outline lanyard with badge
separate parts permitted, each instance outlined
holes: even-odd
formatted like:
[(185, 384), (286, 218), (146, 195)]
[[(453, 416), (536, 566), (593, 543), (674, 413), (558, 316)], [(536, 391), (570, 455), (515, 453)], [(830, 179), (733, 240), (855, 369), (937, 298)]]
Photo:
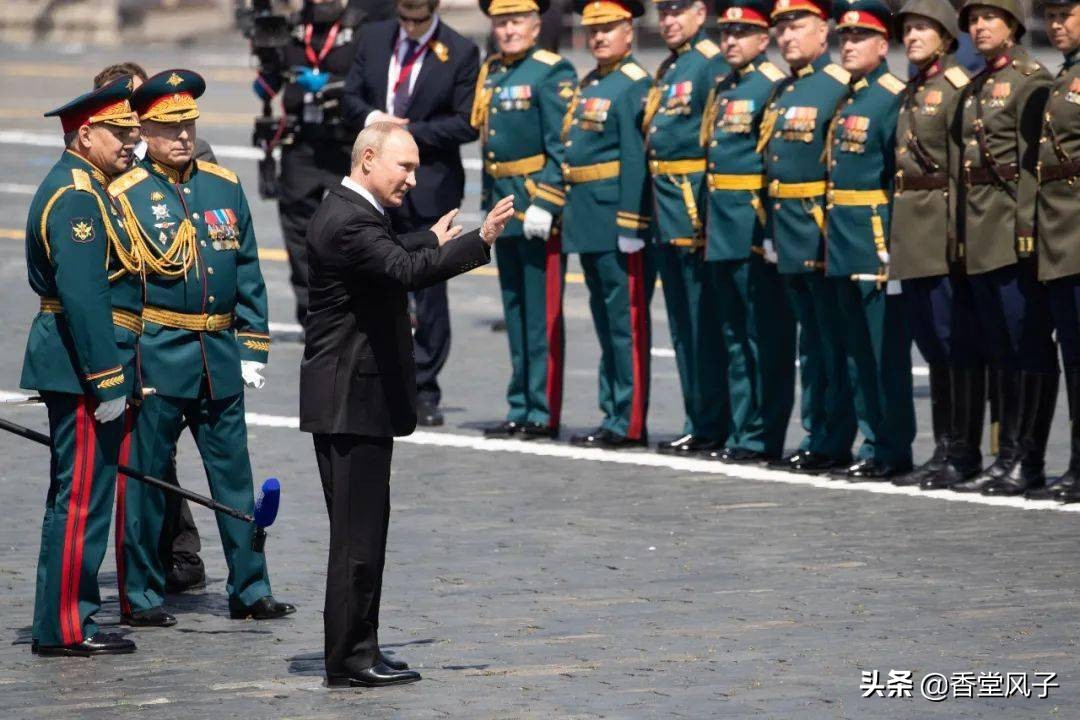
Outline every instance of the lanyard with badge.
[[(311, 67), (314, 74), (319, 74), (321, 64), (335, 44), (340, 28), (340, 23), (335, 23), (328, 32), (325, 42), (317, 55), (311, 43), (314, 27), (311, 23), (307, 25), (304, 32), (305, 55)], [(304, 123), (321, 124), (325, 118), (321, 104), (315, 102), (314, 94), (310, 92), (305, 92), (303, 99), (302, 119)]]

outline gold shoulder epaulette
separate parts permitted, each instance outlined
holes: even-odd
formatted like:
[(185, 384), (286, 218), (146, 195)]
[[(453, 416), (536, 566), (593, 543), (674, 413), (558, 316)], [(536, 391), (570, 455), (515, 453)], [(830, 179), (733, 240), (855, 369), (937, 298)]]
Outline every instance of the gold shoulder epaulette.
[(851, 77), (850, 73), (842, 67), (834, 63), (831, 63), (824, 68), (824, 72), (838, 82), (844, 85), (849, 84)]
[(228, 169), (214, 163), (202, 160), (197, 160), (197, 165), (199, 170), (208, 172), (236, 184), (239, 182), (237, 175)]
[(766, 61), (757, 67), (757, 70), (773, 83), (777, 82), (783, 79), (786, 75), (779, 68), (770, 62)]
[(648, 73), (638, 65), (634, 63), (627, 63), (620, 68), (621, 72), (636, 82), (642, 79), (649, 77)]
[(135, 167), (112, 182), (108, 187), (109, 194), (113, 197), (118, 197), (135, 185), (149, 177), (149, 173), (143, 167)]
[(543, 64), (552, 66), (558, 63), (562, 58), (559, 54), (543, 49), (539, 49), (532, 56), (533, 59)]
[(886, 72), (878, 78), (877, 83), (893, 95), (897, 95), (903, 91), (906, 86), (906, 84), (898, 78), (890, 73)]
[(72, 168), (72, 175), (74, 187), (77, 190), (88, 192), (93, 192), (90, 176), (86, 171), (78, 168)]
[(1022, 75), (1029, 76), (1037, 72), (1041, 69), (1041, 65), (1036, 61), (1032, 59), (1028, 59), (1024, 60), (1014, 60), (1013, 65)]
[(944, 77), (957, 89), (963, 88), (971, 81), (966, 71), (961, 66), (954, 66), (947, 69), (944, 73)]
[(720, 48), (710, 39), (706, 38), (697, 43), (694, 47), (701, 54), (708, 59), (711, 59), (720, 53)]

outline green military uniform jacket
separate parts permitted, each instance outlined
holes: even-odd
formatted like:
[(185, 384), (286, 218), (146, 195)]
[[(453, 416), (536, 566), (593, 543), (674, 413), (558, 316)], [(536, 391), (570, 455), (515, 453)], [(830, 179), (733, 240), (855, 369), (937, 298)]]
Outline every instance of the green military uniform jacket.
[(1039, 279), (1045, 281), (1080, 274), (1080, 50), (1074, 50), (1066, 59), (1063, 67), (1055, 80), (1045, 109), (1043, 137), (1039, 153), (1038, 242), (1039, 264)]
[(142, 283), (137, 266), (138, 251), (132, 245), (105, 189), (106, 176), (86, 159), (68, 149), (50, 171), (31, 202), (26, 232), (26, 258), (30, 286), (42, 299), (42, 310), (34, 319), (28, 337), (20, 386), (32, 390), (91, 395), (101, 402), (133, 394), (136, 379), (135, 360), (142, 300)]
[[(619, 236), (649, 240), (651, 219), (648, 209), (651, 204), (643, 138), (641, 132), (645, 100), (652, 83), (649, 74), (629, 55), (608, 67), (595, 69), (584, 77), (564, 123), (565, 155), (563, 170), (567, 200), (563, 216), (563, 251), (569, 253), (589, 253), (615, 251)], [(584, 180), (594, 175), (601, 179)]]
[(896, 164), (890, 242), (890, 277), (897, 280), (946, 275), (950, 264), (958, 259), (955, 219), (956, 178), (957, 156), (949, 153), (949, 130), (964, 88), (969, 82), (969, 75), (952, 54), (948, 54), (920, 71), (909, 83), (902, 96), (897, 128)]
[(511, 58), (495, 55), (487, 60), (483, 72), (484, 78), (478, 98), (483, 103), (482, 128), (484, 167), (481, 208), (488, 211), (500, 198), (513, 194), (516, 213), (504, 232), (504, 236), (522, 236), (521, 217), (531, 202), (558, 216), (565, 202), (561, 168), (564, 148), (561, 138), (562, 123), (575, 90), (577, 79), (575, 70), (569, 62), (553, 52), (534, 47), (519, 57)]
[[(966, 87), (960, 110), (959, 157), (964, 200), (960, 210), (963, 227), (963, 250), (968, 274), (982, 274), (1012, 264), (1034, 252), (1035, 197), (1037, 189), (1036, 166), (1043, 111), (1052, 80), (1048, 72), (1018, 45), (991, 63)], [(980, 113), (982, 131), (977, 130)]]
[(824, 152), (829, 121), (847, 92), (850, 74), (824, 54), (777, 86), (762, 123), (761, 142), (767, 142), (765, 156), (772, 211), (769, 216), (770, 236), (774, 239), (778, 256), (778, 269), (781, 274), (805, 273), (820, 269), (823, 259), (824, 197), (786, 199), (777, 197), (776, 184), (825, 183)]
[[(721, 79), (703, 116), (701, 137), (706, 143), (708, 202), (706, 260), (743, 260), (761, 246), (766, 220), (766, 200), (764, 196), (764, 160), (757, 148), (761, 118), (778, 82), (787, 77), (762, 54), (747, 65)], [(741, 182), (750, 185), (756, 182), (757, 188), (726, 189)]]
[(877, 251), (886, 249), (889, 227), (889, 199), (895, 167), (896, 124), (904, 83), (889, 72), (887, 63), (883, 63), (852, 84), (850, 95), (841, 105), (830, 124), (827, 155), (829, 172), (826, 199), (827, 224), (826, 239), (826, 275), (843, 277), (855, 274), (878, 274), (882, 267)]
[(704, 150), (700, 142), (701, 119), (711, 90), (717, 81), (730, 70), (715, 43), (708, 39), (703, 30), (667, 56), (657, 71), (657, 84), (650, 91), (646, 106), (644, 125), (649, 167), (652, 178), (657, 242), (697, 248), (704, 244), (705, 171)]
[[(141, 350), (142, 383), (169, 397), (198, 398), (205, 373), (211, 398), (224, 398), (243, 392), (239, 360), (266, 362), (269, 351), (267, 300), (248, 203), (236, 175), (217, 164), (194, 160), (182, 174), (152, 161), (149, 156), (130, 171), (112, 182), (108, 190), (131, 214), (132, 234), (140, 233), (151, 254), (158, 259), (172, 246), (186, 221), (195, 229), (191, 249), (197, 261), (180, 277), (166, 277), (147, 266), (146, 305)], [(154, 311), (192, 316), (215, 316), (225, 323), (222, 329), (203, 332), (173, 327), (152, 320)]]

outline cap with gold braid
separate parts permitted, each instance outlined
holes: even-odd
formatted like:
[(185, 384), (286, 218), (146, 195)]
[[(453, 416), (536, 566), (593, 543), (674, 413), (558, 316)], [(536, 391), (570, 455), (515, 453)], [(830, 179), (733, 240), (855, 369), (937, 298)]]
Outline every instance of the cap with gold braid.
[(101, 123), (124, 127), (134, 127), (140, 125), (129, 102), (132, 91), (133, 83), (130, 75), (124, 75), (90, 92), (84, 94), (64, 105), (44, 114), (45, 117), (60, 117), (64, 133), (75, 132), (80, 126)]
[(574, 11), (582, 15), (581, 24), (585, 26), (605, 24), (639, 17), (644, 14), (644, 4), (639, 0), (574, 0)]
[(825, 20), (829, 20), (831, 9), (831, 0), (776, 0), (770, 15), (773, 24), (783, 16), (792, 13), (806, 13), (816, 15)]
[(837, 31), (852, 28), (859, 28), (880, 33), (888, 37), (893, 23), (893, 13), (888, 4), (883, 0), (839, 0), (834, 8), (834, 13)]
[(718, 0), (716, 4), (717, 16), (717, 23), (724, 29), (737, 30), (736, 26), (742, 25), (769, 28), (769, 0)]
[(199, 74), (192, 71), (181, 69), (171, 69), (156, 74), (147, 79), (132, 95), (132, 104), (140, 119), (165, 123), (180, 122), (197, 119), (200, 114), (195, 100), (205, 92), (205, 82)]
[(545, 12), (550, 5), (550, 0), (480, 0), (480, 8), (488, 17), (535, 12), (541, 14)]

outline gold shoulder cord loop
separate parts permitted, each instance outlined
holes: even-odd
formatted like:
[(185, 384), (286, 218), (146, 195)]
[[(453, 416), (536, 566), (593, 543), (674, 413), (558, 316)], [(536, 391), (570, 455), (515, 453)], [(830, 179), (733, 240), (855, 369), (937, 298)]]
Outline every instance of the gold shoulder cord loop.
[(172, 244), (164, 251), (159, 251), (138, 221), (129, 200), (122, 194), (119, 198), (126, 227), (134, 245), (138, 244), (142, 261), (143, 271), (170, 278), (183, 277), (196, 261), (197, 255), (195, 229), (187, 218), (182, 221), (174, 237)]
[(563, 119), (560, 139), (565, 142), (568, 136), (576, 110), (580, 100), (580, 88), (575, 88), (573, 95)]

